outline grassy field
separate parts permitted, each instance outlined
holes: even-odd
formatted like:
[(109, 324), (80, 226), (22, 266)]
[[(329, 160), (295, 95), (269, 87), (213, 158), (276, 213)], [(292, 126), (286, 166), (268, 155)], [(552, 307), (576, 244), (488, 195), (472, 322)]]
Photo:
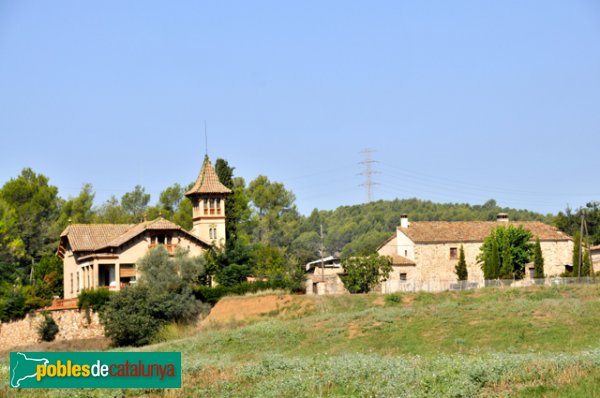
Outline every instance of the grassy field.
[[(281, 302), (266, 315), (210, 325), (192, 336), (147, 347), (142, 350), (182, 351), (184, 389), (167, 391), (137, 390), (72, 391), (69, 396), (132, 396), (143, 394), (153, 396), (211, 396), (310, 397), (316, 396), (449, 397), (587, 397), (600, 396), (600, 288), (595, 286), (552, 287), (489, 289), (441, 294), (363, 295), (312, 298), (302, 296), (272, 298)], [(38, 392), (8, 390), (8, 361), (5, 355), (0, 360), (0, 393), (17, 397), (38, 396)], [(45, 391), (47, 396), (64, 396), (66, 391)], [(226, 300), (248, 300), (243, 298), (231, 298)]]

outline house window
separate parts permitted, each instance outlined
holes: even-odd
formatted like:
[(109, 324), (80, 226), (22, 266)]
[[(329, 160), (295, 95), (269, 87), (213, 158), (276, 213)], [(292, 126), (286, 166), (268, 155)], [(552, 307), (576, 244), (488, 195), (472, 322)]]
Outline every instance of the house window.
[(407, 257), (408, 256), (408, 252), (406, 249), (404, 252), (404, 256)]
[(450, 250), (450, 259), (454, 259), (458, 258), (458, 251), (456, 247), (451, 247)]
[(79, 292), (80, 286), (80, 281), (79, 272), (77, 272), (77, 292)]
[(73, 273), (70, 273), (70, 283), (71, 289), (70, 288), (71, 295), (74, 291), (74, 288)]
[(407, 273), (400, 273), (400, 281), (407, 281)]

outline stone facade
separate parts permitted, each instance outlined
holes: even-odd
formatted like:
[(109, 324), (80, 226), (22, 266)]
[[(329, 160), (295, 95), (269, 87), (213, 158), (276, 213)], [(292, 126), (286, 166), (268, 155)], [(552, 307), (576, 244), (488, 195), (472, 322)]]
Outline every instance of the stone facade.
[(344, 272), (342, 268), (324, 268), (315, 267), (311, 273), (307, 274), (306, 287), (306, 294), (308, 295), (339, 294), (348, 293), (339, 275)]
[[(50, 311), (51, 315), (59, 327), (59, 331), (55, 339), (57, 341), (66, 340), (95, 338), (104, 336), (104, 329), (100, 322), (96, 313), (90, 312), (89, 319), (84, 311), (72, 310)], [(37, 329), (44, 317), (39, 313), (33, 314), (28, 314), (24, 319), (7, 323), (0, 323), (0, 346), (3, 350), (7, 350), (13, 347), (28, 345), (40, 342)]]
[[(459, 222), (455, 223), (431, 222), (419, 222), (414, 234), (406, 220), (404, 225), (397, 228), (396, 234), (389, 239), (378, 249), (378, 253), (396, 258), (404, 258), (415, 263), (393, 264), (393, 270), (388, 279), (381, 284), (381, 291), (386, 293), (407, 290), (424, 290), (433, 291), (450, 289), (458, 281), (455, 272), (461, 245), (464, 249), (468, 273), (468, 281), (482, 287), (484, 279), (483, 271), (477, 261), (486, 231), (494, 228), (497, 223), (481, 222)], [(566, 265), (570, 264), (573, 245), (572, 239), (549, 226), (534, 222), (523, 224), (543, 236), (541, 247), (545, 263), (544, 267), (546, 276), (558, 276), (566, 270)], [(533, 278), (533, 263), (527, 265), (525, 278)]]

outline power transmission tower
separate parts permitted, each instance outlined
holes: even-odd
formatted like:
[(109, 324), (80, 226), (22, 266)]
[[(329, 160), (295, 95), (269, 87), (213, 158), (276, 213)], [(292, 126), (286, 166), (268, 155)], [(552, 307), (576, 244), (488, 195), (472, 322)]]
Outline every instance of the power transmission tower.
[(364, 165), (364, 171), (360, 174), (365, 177), (365, 183), (359, 185), (361, 186), (365, 186), (367, 193), (367, 201), (372, 203), (373, 199), (373, 186), (378, 184), (375, 182), (373, 182), (373, 174), (377, 174), (377, 172), (373, 170), (373, 164), (378, 162), (372, 159), (372, 154), (375, 150), (368, 148), (366, 148), (360, 152), (364, 155), (364, 160), (360, 164)]

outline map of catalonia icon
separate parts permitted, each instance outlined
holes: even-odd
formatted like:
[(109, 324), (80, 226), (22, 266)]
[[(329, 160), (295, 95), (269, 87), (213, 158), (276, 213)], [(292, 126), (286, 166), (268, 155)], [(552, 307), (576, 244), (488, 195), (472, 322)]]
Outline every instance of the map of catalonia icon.
[(21, 383), (28, 379), (36, 378), (37, 374), (37, 366), (41, 364), (46, 365), (50, 362), (45, 358), (31, 358), (21, 352), (17, 352), (15, 356), (17, 361), (11, 366), (12, 370), (10, 374), (10, 383), (11, 387), (16, 388), (22, 387)]

